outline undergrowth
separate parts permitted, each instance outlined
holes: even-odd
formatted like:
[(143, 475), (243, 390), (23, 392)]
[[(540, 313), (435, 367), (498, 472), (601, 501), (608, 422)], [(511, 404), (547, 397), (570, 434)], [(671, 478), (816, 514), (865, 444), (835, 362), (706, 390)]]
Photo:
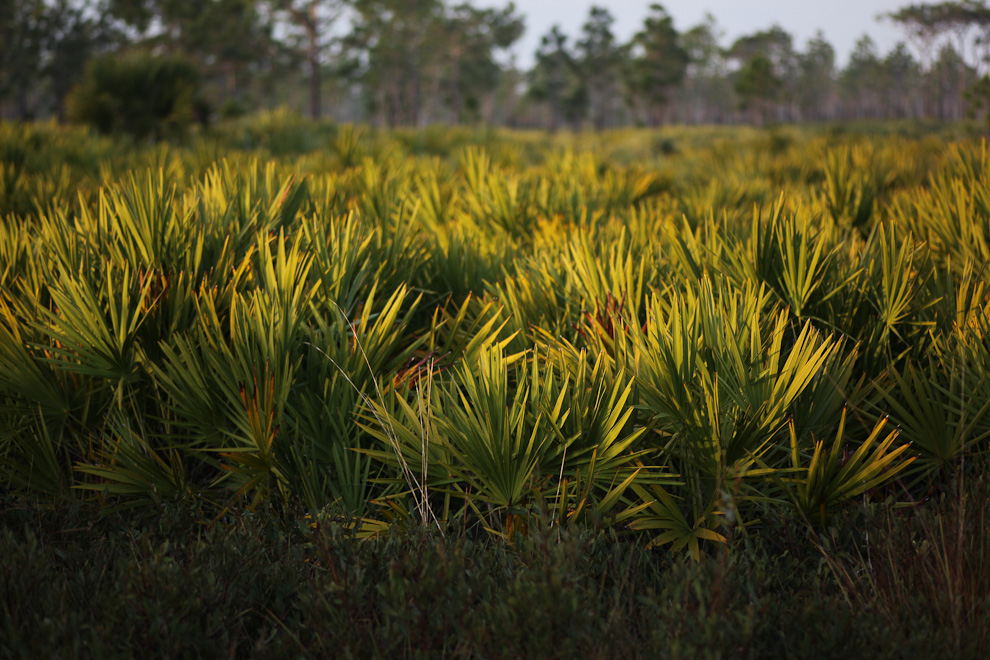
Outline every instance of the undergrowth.
[[(217, 522), (200, 518), (199, 512), (170, 510), (156, 516), (96, 515), (85, 507), (53, 511), (8, 503), (2, 513), (0, 600), (4, 628), (2, 657), (131, 657), (151, 652), (157, 657), (569, 657), (916, 658), (951, 652), (957, 658), (985, 658), (990, 617), (985, 566), (986, 506), (968, 512), (960, 539), (937, 538), (939, 525), (954, 524), (959, 499), (948, 494), (900, 516), (892, 534), (886, 514), (878, 507), (854, 508), (818, 541), (828, 548), (823, 555), (800, 521), (769, 514), (759, 529), (699, 563), (602, 532), (542, 527), (508, 545), (469, 535), (442, 538), (426, 529), (362, 542), (338, 524), (284, 528), (270, 512), (230, 512)], [(956, 577), (955, 589), (924, 559), (945, 554)], [(983, 487), (968, 494), (974, 500), (988, 496)], [(835, 580), (833, 569), (850, 582)]]

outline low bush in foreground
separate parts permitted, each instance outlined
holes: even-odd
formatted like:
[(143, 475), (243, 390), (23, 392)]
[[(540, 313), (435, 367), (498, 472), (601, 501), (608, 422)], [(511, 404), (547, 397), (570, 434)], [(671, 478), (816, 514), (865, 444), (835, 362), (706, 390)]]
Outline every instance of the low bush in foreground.
[(680, 555), (648, 549), (608, 532), (540, 526), (508, 543), (468, 533), (446, 538), (422, 529), (362, 542), (337, 524), (281, 527), (270, 511), (231, 513), (211, 522), (188, 510), (168, 510), (158, 518), (94, 514), (82, 508), (53, 511), (6, 502), (0, 517), (0, 595), (1, 657), (161, 657), (482, 657), (844, 658), (986, 657), (990, 644), (987, 487), (980, 483), (960, 494), (941, 495), (915, 509), (896, 512), (876, 504), (852, 509), (823, 534), (809, 536), (803, 522), (768, 514), (759, 528), (734, 539), (731, 549), (695, 562)]

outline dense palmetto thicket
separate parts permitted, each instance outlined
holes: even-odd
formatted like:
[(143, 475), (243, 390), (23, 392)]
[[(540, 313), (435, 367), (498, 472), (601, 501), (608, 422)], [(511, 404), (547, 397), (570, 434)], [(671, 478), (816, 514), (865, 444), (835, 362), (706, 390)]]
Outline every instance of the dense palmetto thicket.
[(95, 497), (105, 508), (145, 508), (193, 502), (211, 509), (272, 506), (284, 517), (343, 521), (363, 537), (419, 525), (513, 538), (535, 526), (608, 526), (648, 545), (698, 556), (756, 528), (766, 511), (788, 511), (820, 530), (847, 505), (871, 496), (910, 502), (949, 480), (969, 458), (984, 452), (990, 429), (990, 301), (985, 268), (990, 251), (990, 149), (977, 142), (682, 130), (546, 137), (520, 133), (371, 133), (344, 127), (308, 135), (316, 149), (272, 159), (288, 129), (276, 117), (181, 147), (130, 147), (65, 128), (0, 126), (0, 454), (5, 490), (49, 502)]

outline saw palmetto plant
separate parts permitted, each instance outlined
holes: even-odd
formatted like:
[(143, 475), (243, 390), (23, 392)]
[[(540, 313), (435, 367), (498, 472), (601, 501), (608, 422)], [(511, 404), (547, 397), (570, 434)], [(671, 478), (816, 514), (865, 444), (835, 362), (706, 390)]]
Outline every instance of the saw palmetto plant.
[[(527, 134), (407, 134), (342, 128), (318, 151), (277, 112), (230, 145), (222, 132), (181, 145), (122, 148), (111, 140), (53, 128), (0, 127), (0, 229), (0, 456), (4, 487), (52, 502), (91, 497), (110, 507), (149, 507), (179, 500), (214, 508), (275, 506), (282, 515), (347, 520), (365, 536), (413, 524), (474, 530), (510, 540), (534, 527), (598, 525), (695, 558), (756, 526), (768, 506), (796, 512), (818, 529), (852, 503), (871, 496), (918, 497), (985, 449), (990, 432), (986, 147), (965, 143), (943, 148), (898, 138), (800, 141), (773, 146), (756, 137), (743, 149), (722, 138), (692, 139), (664, 158), (622, 136), (538, 138)], [(924, 155), (925, 168), (903, 162)]]

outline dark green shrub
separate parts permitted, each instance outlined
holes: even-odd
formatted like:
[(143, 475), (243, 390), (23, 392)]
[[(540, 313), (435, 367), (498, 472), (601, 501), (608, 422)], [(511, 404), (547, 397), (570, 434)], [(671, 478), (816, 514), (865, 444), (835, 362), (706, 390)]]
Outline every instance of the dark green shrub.
[(219, 108), (219, 115), (221, 119), (235, 119), (240, 118), (246, 115), (249, 110), (241, 100), (231, 98), (224, 101)]
[[(307, 657), (412, 658), (746, 658), (893, 659), (923, 657), (986, 657), (976, 639), (985, 639), (984, 609), (973, 612), (970, 637), (956, 646), (942, 616), (920, 607), (923, 594), (885, 603), (886, 593), (843, 591), (797, 519), (771, 514), (728, 551), (694, 562), (588, 530), (542, 526), (508, 544), (469, 535), (443, 538), (423, 528), (362, 542), (337, 525), (281, 526), (272, 510), (232, 511), (216, 520), (200, 520), (202, 511), (174, 506), (140, 519), (81, 506), (40, 509), (24, 501), (4, 499), (0, 509), (0, 658), (69, 657), (186, 657), (289, 658)], [(826, 545), (863, 537), (864, 513), (840, 518)], [(872, 555), (874, 565), (855, 574), (870, 577), (887, 570), (889, 558)]]
[(196, 99), (201, 78), (195, 66), (186, 60), (175, 57), (158, 57), (143, 51), (124, 54), (112, 54), (94, 59), (88, 64), (82, 83), (73, 90), (68, 99), (69, 116), (74, 121), (91, 125), (102, 133), (125, 133), (139, 139), (152, 138), (156, 140), (182, 133), (197, 119), (199, 105)]

